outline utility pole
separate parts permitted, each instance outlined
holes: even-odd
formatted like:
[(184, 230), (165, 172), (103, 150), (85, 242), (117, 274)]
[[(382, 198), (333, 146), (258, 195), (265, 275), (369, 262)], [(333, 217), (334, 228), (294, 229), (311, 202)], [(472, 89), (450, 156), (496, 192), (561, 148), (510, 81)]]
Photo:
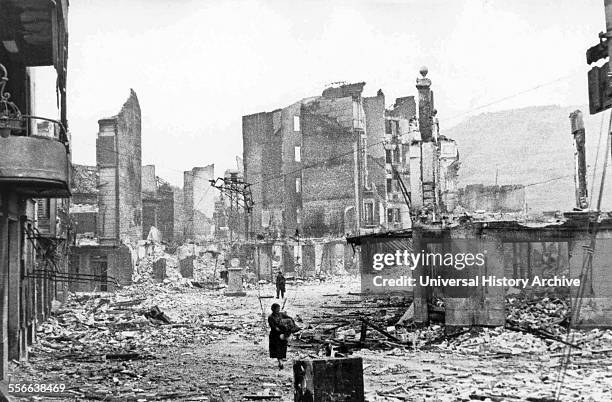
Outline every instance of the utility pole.
[(251, 184), (245, 182), (241, 179), (232, 177), (220, 177), (209, 181), (212, 186), (218, 189), (223, 194), (229, 197), (230, 209), (228, 219), (228, 224), (230, 227), (230, 241), (233, 241), (233, 227), (239, 220), (241, 209), (247, 215), (251, 213), (254, 203), (251, 188)]
[(576, 110), (570, 114), (571, 132), (574, 139), (575, 151), (575, 187), (576, 207), (579, 209), (584, 209), (588, 208), (588, 194), (586, 176), (585, 136), (585, 130), (581, 110)]
[[(607, 85), (606, 92), (609, 97), (612, 92), (612, 63), (610, 63), (610, 55), (612, 55), (612, 0), (604, 0), (605, 13), (606, 27), (606, 31), (605, 35), (607, 44), (607, 53), (609, 61), (608, 60)], [(612, 156), (612, 142), (610, 151)], [(608, 132), (608, 135), (612, 135), (612, 133)]]
[[(612, 0), (604, 0), (606, 26), (605, 38), (607, 39), (607, 47), (608, 55), (612, 54), (612, 41), (610, 40), (612, 37)], [(612, 67), (609, 66), (611, 73), (612, 71)]]

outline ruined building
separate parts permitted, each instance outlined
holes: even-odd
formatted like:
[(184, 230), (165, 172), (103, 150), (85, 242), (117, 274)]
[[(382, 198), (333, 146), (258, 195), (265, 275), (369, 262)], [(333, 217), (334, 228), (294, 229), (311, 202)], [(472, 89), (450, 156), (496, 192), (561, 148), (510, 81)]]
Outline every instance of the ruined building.
[[(524, 208), (525, 185), (493, 186), (473, 185), (457, 191), (455, 181), (458, 160), (454, 143), (440, 135), (433, 111), (428, 125), (426, 117), (433, 108), (433, 97), (428, 89), (430, 84), (424, 69), (417, 81), (419, 92), (419, 136), (410, 140), (411, 215), (416, 215), (411, 229), (358, 235), (348, 238), (348, 242), (360, 248), (362, 292), (387, 294), (391, 291), (411, 292), (414, 297), (414, 321), (419, 324), (443, 320), (448, 332), (467, 326), (502, 326), (506, 324), (506, 297), (520, 293), (531, 295), (546, 294), (578, 300), (578, 308), (572, 311), (572, 325), (585, 328), (610, 325), (612, 282), (609, 274), (612, 225), (611, 214), (582, 210), (560, 214), (547, 222), (507, 217), (462, 215), (453, 217), (449, 212), (480, 210), (484, 211), (517, 212)], [(411, 253), (411, 260), (392, 260), (381, 267), (375, 260), (377, 256), (399, 252)], [(576, 206), (580, 207), (586, 194), (584, 180), (577, 180), (577, 185)], [(420, 153), (420, 160), (411, 162)]]
[(169, 243), (174, 241), (175, 204), (174, 201), (174, 189), (170, 184), (157, 176), (157, 192), (159, 200), (159, 203), (157, 215), (157, 227), (160, 231), (162, 236), (162, 241)]
[(159, 177), (155, 175), (155, 165), (146, 165), (142, 167), (142, 199), (143, 209), (142, 213), (143, 221), (143, 227), (142, 238), (147, 239), (149, 235), (151, 228), (154, 227), (160, 232), (162, 241), (171, 242), (174, 237), (174, 191), (170, 185)]
[(367, 178), (364, 159), (365, 153), (356, 150), (366, 143), (365, 119), (361, 94), (364, 82), (327, 89), (320, 97), (305, 99), (283, 109), (243, 117), (243, 139), (245, 180), (253, 185), (254, 208), (248, 227), (249, 237), (262, 236), (280, 238), (298, 232), (307, 237), (339, 236), (359, 229), (364, 213), (362, 204), (363, 196), (363, 181)]
[(184, 192), (181, 188), (176, 186), (172, 186), (171, 188), (173, 192), (173, 216), (173, 240), (178, 243), (182, 243), (185, 239), (186, 232), (185, 225), (184, 200)]
[(363, 232), (409, 228), (411, 224), (410, 212), (440, 213), (452, 211), (456, 205), (457, 189), (458, 152), (455, 142), (440, 134), (434, 108), (430, 82), (424, 69), (417, 82), (419, 94), (419, 117), (414, 97), (398, 98), (390, 109), (386, 109), (384, 93), (380, 89), (375, 97), (362, 97), (364, 83), (340, 85), (325, 89), (321, 96), (304, 99), (285, 108), (243, 117), (243, 135), (245, 180), (253, 185), (254, 208), (248, 227), (250, 237), (260, 236), (280, 238), (298, 233), (306, 237), (336, 237)]
[(344, 236), (411, 228), (414, 217), (438, 216), (452, 211), (456, 205), (457, 191), (456, 186), (459, 155), (454, 141), (440, 134), (434, 108), (430, 82), (425, 69), (416, 84), (419, 93), (418, 112), (414, 96), (400, 97), (387, 109), (384, 94), (380, 89), (374, 97), (362, 96), (365, 83), (335, 85), (325, 89), (320, 96), (304, 99), (282, 109), (243, 116), (243, 140), (245, 181), (251, 184), (254, 206), (247, 223), (247, 237), (256, 243), (254, 262), (258, 272), (266, 274), (277, 267), (306, 273), (343, 267), (349, 269), (358, 265), (351, 248), (344, 243)]
[(136, 243), (142, 238), (141, 157), (141, 113), (139, 103), (135, 92), (131, 90), (130, 95), (118, 115), (112, 117), (99, 120), (99, 131), (96, 144), (97, 156), (97, 164), (99, 171), (99, 209), (101, 216), (98, 226), (98, 231), (101, 244), (117, 245), (122, 242), (131, 243)]
[(98, 205), (98, 191), (97, 187), (98, 179), (98, 174), (96, 166), (92, 166), (72, 164), (72, 196), (70, 200), (70, 214), (73, 226), (72, 229), (73, 238), (71, 243), (78, 244), (82, 236), (92, 240), (96, 237), (97, 229)]
[[(79, 223), (76, 227), (76, 243), (71, 249), (70, 274), (80, 280), (69, 283), (72, 291), (111, 291), (118, 285), (131, 283), (133, 268), (132, 251), (142, 238), (141, 151), (141, 112), (136, 93), (131, 89), (129, 97), (118, 114), (112, 117), (99, 120), (99, 131), (96, 143), (96, 180), (95, 192), (79, 196), (83, 206), (73, 216), (73, 220)], [(79, 187), (84, 191), (94, 191), (91, 184), (93, 167), (82, 166), (75, 169), (81, 178)], [(96, 225), (94, 234), (90, 235), (91, 224), (94, 219)], [(98, 207), (93, 208), (90, 203), (94, 196)], [(95, 210), (95, 217), (90, 216)]]
[[(40, 0), (26, 1), (0, 0), (0, 266), (3, 272), (0, 286), (0, 379), (6, 380), (8, 360), (28, 359), (28, 346), (36, 340), (37, 326), (49, 316), (53, 298), (61, 299), (65, 289), (61, 280), (67, 272), (67, 199), (70, 195), (70, 136), (67, 129), (66, 92), (67, 60), (67, 18), (68, 2), (64, 0), (52, 2)], [(40, 136), (37, 131), (41, 119), (36, 116), (36, 102), (34, 88), (36, 82), (35, 67), (54, 66), (58, 85), (46, 96), (58, 98), (58, 116), (41, 116), (49, 123), (41, 126)]]
[(194, 167), (192, 170), (184, 172), (183, 202), (184, 224), (184, 238), (199, 241), (212, 239), (214, 235), (214, 224), (213, 217), (216, 194), (209, 181), (215, 179), (214, 174), (214, 164), (203, 167)]
[(146, 165), (142, 167), (142, 239), (146, 239), (152, 227), (157, 227), (158, 223), (158, 213), (160, 201), (157, 192), (157, 183), (155, 173), (155, 165)]

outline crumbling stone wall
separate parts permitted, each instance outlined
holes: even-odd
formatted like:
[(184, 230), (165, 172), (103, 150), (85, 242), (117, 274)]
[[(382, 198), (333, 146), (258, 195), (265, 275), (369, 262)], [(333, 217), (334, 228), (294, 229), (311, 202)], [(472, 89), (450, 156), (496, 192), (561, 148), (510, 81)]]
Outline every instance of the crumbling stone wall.
[(173, 191), (173, 207), (174, 211), (173, 218), (173, 225), (174, 241), (178, 242), (182, 242), (184, 239), (185, 228), (184, 207), (184, 194), (182, 189), (178, 187), (171, 187)]
[(203, 167), (195, 167), (190, 171), (184, 171), (184, 184), (183, 197), (185, 236), (195, 240), (204, 240), (212, 237), (211, 228), (212, 230), (214, 208), (215, 194), (210, 184), (209, 180), (214, 179), (214, 164)]
[(158, 187), (159, 204), (157, 220), (158, 228), (162, 234), (162, 239), (167, 242), (172, 242), (174, 238), (175, 205), (174, 200), (175, 195), (172, 187), (168, 184), (163, 184)]
[[(69, 267), (69, 272), (73, 274), (100, 275), (102, 272), (101, 267), (106, 266), (106, 275), (108, 279), (113, 278), (121, 285), (128, 285), (132, 283), (133, 266), (130, 249), (125, 244), (118, 247), (108, 246), (85, 246), (71, 247), (71, 255)], [(115, 282), (102, 282), (99, 280), (91, 280), (93, 281), (70, 282), (69, 287), (72, 292), (83, 291), (105, 291), (104, 283), (107, 291), (113, 291), (117, 288)]]
[(494, 185), (486, 186), (482, 184), (473, 184), (459, 190), (459, 204), (466, 210), (471, 212), (481, 210), (488, 212), (519, 212), (523, 210), (525, 199), (525, 189), (523, 185), (508, 185), (498, 186)]
[(303, 113), (303, 147), (302, 158), (304, 165), (311, 167), (302, 171), (303, 178), (302, 193), (302, 209), (304, 235), (308, 237), (321, 237), (327, 235), (343, 236), (346, 224), (345, 220), (345, 210), (349, 207), (355, 207), (355, 157), (353, 152), (357, 139), (355, 134), (349, 129), (342, 127), (337, 121), (312, 113)]
[[(369, 171), (378, 170), (373, 176), (377, 182), (374, 187), (384, 187), (384, 149), (369, 146), (369, 142), (376, 143), (384, 137), (385, 108), (383, 94), (362, 101), (363, 82), (325, 89), (320, 97), (304, 99), (285, 108), (268, 113), (260, 113), (243, 117), (243, 139), (245, 180), (252, 184), (254, 207), (251, 217), (251, 234), (279, 236), (293, 236), (297, 231), (305, 237), (343, 236), (348, 232), (355, 232), (361, 223), (364, 184), (370, 182)], [(369, 190), (374, 201), (378, 192)], [(379, 222), (377, 213), (374, 221)], [(376, 209), (379, 202), (374, 202)]]
[(405, 97), (396, 98), (395, 103), (390, 113), (392, 116), (399, 117), (403, 119), (410, 119), (416, 116), (416, 104), (414, 96), (407, 96)]
[[(381, 93), (377, 96), (373, 97), (363, 97), (363, 106), (366, 118), (366, 131), (368, 139), (368, 142), (372, 144), (381, 142), (384, 140), (385, 132), (385, 96)], [(385, 148), (381, 145), (368, 148), (368, 154), (373, 157), (383, 161), (383, 165), (384, 167)]]
[[(282, 183), (281, 175), (282, 157), (282, 135), (280, 131), (280, 111), (268, 113), (260, 113), (247, 116), (243, 116), (242, 124), (243, 134), (243, 155), (245, 174), (245, 181), (252, 184), (252, 194), (254, 202), (249, 231), (253, 235), (257, 234), (282, 232), (282, 198), (279, 194), (279, 182)], [(276, 218), (281, 218), (279, 223)]]
[(97, 186), (99, 191), (97, 196), (98, 204), (99, 218), (97, 222), (97, 232), (101, 243), (107, 243), (114, 244), (119, 240), (117, 179), (117, 165), (116, 122), (114, 118), (109, 119), (101, 119), (99, 122), (99, 131), (96, 143), (97, 165), (98, 169)]
[(193, 206), (193, 230), (194, 238), (202, 240), (212, 238), (212, 233), (211, 231), (213, 223), (214, 204), (216, 192), (211, 185), (210, 180), (214, 179), (214, 164), (203, 167), (195, 167), (192, 169), (193, 181), (193, 199), (191, 203)]
[(116, 122), (118, 153), (119, 207), (119, 234), (121, 239), (135, 243), (142, 238), (142, 214), (141, 181), (142, 168), (141, 163), (141, 111), (136, 93), (130, 89), (130, 96), (116, 117)]
[(193, 224), (193, 175), (191, 170), (184, 172), (183, 200), (184, 233), (185, 239), (193, 239), (194, 235)]
[(121, 241), (135, 243), (142, 238), (141, 157), (141, 111), (135, 91), (131, 90), (130, 95), (117, 116), (99, 120), (99, 132), (96, 144), (98, 175), (98, 208), (100, 215), (98, 222), (98, 233), (102, 242), (109, 244), (115, 244)]
[[(284, 179), (279, 181), (283, 186), (282, 198), (283, 200), (283, 224), (284, 232), (288, 235), (294, 235), (296, 230), (302, 230), (302, 225), (297, 222), (301, 220), (303, 176), (303, 160), (301, 157), (304, 153), (302, 141), (303, 126), (301, 112), (301, 101), (283, 109), (280, 114), (280, 131), (282, 138), (282, 171)], [(300, 147), (300, 156), (300, 161), (296, 161), (296, 147)], [(299, 188), (297, 188), (299, 182)]]

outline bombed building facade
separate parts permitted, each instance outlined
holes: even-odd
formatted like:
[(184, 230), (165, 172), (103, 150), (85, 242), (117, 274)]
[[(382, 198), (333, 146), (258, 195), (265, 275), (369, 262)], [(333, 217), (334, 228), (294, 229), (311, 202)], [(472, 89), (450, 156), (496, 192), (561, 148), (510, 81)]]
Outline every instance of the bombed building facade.
[[(154, 165), (141, 166), (141, 111), (136, 93), (131, 89), (130, 95), (117, 115), (110, 118), (100, 119), (96, 150), (97, 161), (96, 166), (74, 165), (72, 185), (74, 190), (71, 205), (71, 221), (73, 225), (70, 270), (73, 280), (69, 285), (72, 291), (111, 291), (122, 285), (131, 283), (135, 266), (143, 253), (148, 238), (156, 242), (173, 242), (175, 234), (175, 191), (167, 182), (157, 176)], [(126, 151), (134, 148), (134, 152)]]
[[(308, 98), (282, 109), (243, 117), (243, 133), (245, 180), (253, 186), (254, 209), (248, 227), (249, 237), (261, 236), (275, 238), (301, 233), (305, 237), (340, 237), (347, 234), (396, 228), (410, 228), (411, 222), (408, 205), (421, 209), (431, 208), (433, 198), (441, 199), (446, 209), (454, 209), (456, 196), (456, 172), (458, 168), (458, 154), (455, 142), (439, 134), (433, 111), (433, 99), (428, 84), (420, 88), (420, 107), (427, 123), (418, 123), (414, 97), (399, 98), (389, 111), (385, 107), (385, 98), (382, 90), (374, 97), (362, 97), (365, 82), (327, 88), (320, 97)], [(277, 191), (281, 184), (283, 192)]]
[[(516, 325), (515, 321), (508, 321), (507, 306), (512, 295), (553, 295), (573, 301), (571, 324), (578, 328), (609, 327), (612, 289), (610, 278), (606, 273), (610, 264), (609, 252), (611, 217), (609, 213), (589, 209), (586, 201), (586, 163), (584, 159), (584, 140), (576, 145), (575, 163), (576, 203), (572, 211), (549, 213), (542, 211), (532, 217), (526, 214), (525, 185), (492, 185), (474, 184), (458, 189), (456, 183), (459, 162), (456, 145), (439, 133), (435, 110), (427, 101), (430, 82), (426, 77), (426, 70), (422, 70), (422, 78), (417, 79), (420, 115), (431, 109), (432, 124), (423, 126), (422, 118), (418, 120), (420, 139), (411, 141), (410, 160), (409, 173), (421, 171), (420, 177), (411, 175), (410, 210), (415, 219), (409, 229), (397, 229), (348, 237), (348, 242), (360, 249), (360, 268), (363, 293), (387, 294), (396, 290), (414, 294), (414, 322), (422, 325), (442, 321), (448, 334), (460, 327)], [(578, 110), (570, 115), (573, 136), (584, 127), (576, 127), (575, 118), (582, 114)], [(390, 258), (383, 264), (380, 257), (404, 254), (410, 258)], [(392, 161), (397, 159), (392, 150), (387, 152), (386, 159)]]
[(141, 193), (142, 189), (141, 178), (141, 113), (139, 103), (135, 92), (131, 90), (130, 95), (118, 115), (112, 117), (99, 120), (99, 131), (96, 144), (97, 154), (97, 164), (99, 171), (99, 210), (102, 218), (98, 223), (98, 231), (101, 244), (118, 245), (121, 241), (135, 243), (142, 238), (142, 202)]
[(213, 216), (214, 212), (216, 195), (211, 186), (210, 181), (215, 179), (214, 174), (214, 164), (201, 167), (195, 167), (188, 171), (184, 171), (183, 202), (183, 238), (197, 241), (210, 240), (214, 237), (214, 225)]
[[(156, 175), (155, 170), (155, 165), (146, 165), (142, 167), (142, 214), (143, 224), (142, 239), (147, 239), (151, 236), (159, 240), (156, 241), (171, 242), (174, 240), (174, 216), (175, 212), (174, 199), (174, 190), (170, 184)], [(153, 233), (151, 233), (152, 228), (155, 228)]]
[[(79, 199), (72, 202), (80, 206), (71, 215), (76, 223), (74, 244), (71, 248), (70, 267), (70, 275), (75, 279), (70, 282), (71, 291), (106, 291), (115, 289), (118, 285), (131, 283), (134, 265), (132, 252), (142, 238), (142, 219), (143, 205), (142, 201), (141, 132), (141, 112), (136, 93), (132, 91), (117, 116), (98, 120), (99, 130), (96, 142), (96, 166), (78, 166), (74, 169), (77, 178), (75, 182), (80, 192)], [(95, 189), (91, 180), (95, 177)], [(91, 231), (95, 222), (95, 232)]]
[[(268, 271), (280, 267), (290, 271), (294, 268), (312, 272), (318, 271), (327, 257), (329, 265), (356, 268), (358, 263), (350, 249), (342, 250), (344, 236), (410, 228), (414, 219), (422, 215), (439, 215), (455, 209), (457, 197), (456, 185), (459, 155), (454, 141), (440, 134), (427, 72), (423, 69), (422, 77), (417, 80), (418, 108), (413, 96), (399, 98), (388, 109), (382, 89), (373, 97), (363, 96), (364, 83), (334, 85), (324, 90), (320, 96), (306, 98), (282, 109), (243, 116), (243, 142), (245, 181), (251, 185), (254, 206), (248, 217), (245, 238), (266, 243), (266, 258), (277, 262), (271, 265), (266, 261)], [(255, 265), (259, 267), (261, 253), (257, 252)], [(310, 246), (316, 247), (310, 259)], [(312, 259), (313, 267), (304, 266)]]

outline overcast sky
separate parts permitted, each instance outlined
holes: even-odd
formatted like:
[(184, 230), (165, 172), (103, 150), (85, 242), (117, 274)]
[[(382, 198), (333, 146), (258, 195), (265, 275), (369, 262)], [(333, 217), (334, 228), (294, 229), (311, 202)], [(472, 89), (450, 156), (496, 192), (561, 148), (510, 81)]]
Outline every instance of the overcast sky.
[[(156, 164), (158, 175), (181, 186), (183, 170), (214, 163), (218, 175), (235, 166), (235, 155), (242, 155), (241, 116), (286, 106), (302, 98), (319, 95), (328, 83), (366, 81), (365, 96), (372, 96), (381, 87), (391, 105), (396, 97), (416, 94), (415, 83), (420, 65), (428, 65), (442, 130), (470, 115), (488, 111), (544, 104), (575, 105), (587, 103), (585, 49), (597, 42), (597, 34), (605, 28), (603, 0), (390, 0), (350, 1), (114, 0), (77, 0), (70, 3), (69, 30), (68, 116), (73, 140), (73, 162), (95, 165), (95, 142), (98, 118), (116, 115), (133, 87), (139, 98), (142, 110), (143, 164)], [(51, 100), (42, 98), (39, 112), (48, 110)], [(40, 71), (41, 89), (50, 74)]]

